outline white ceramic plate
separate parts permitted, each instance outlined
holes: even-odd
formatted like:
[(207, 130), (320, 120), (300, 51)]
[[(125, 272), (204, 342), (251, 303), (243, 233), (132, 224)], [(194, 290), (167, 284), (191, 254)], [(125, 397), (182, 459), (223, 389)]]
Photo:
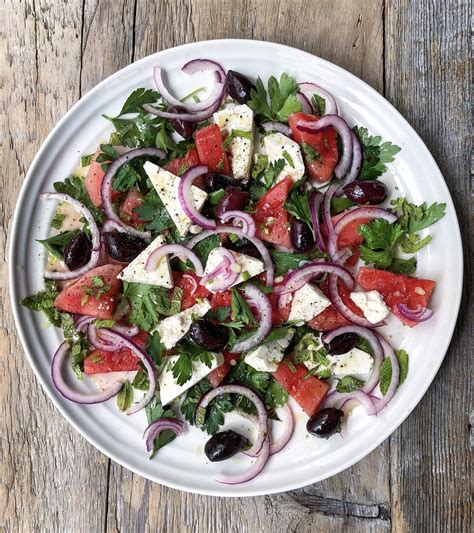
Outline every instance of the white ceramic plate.
[[(81, 99), (54, 128), (35, 157), (22, 188), (15, 215), (10, 241), (9, 268), (13, 309), (21, 340), (31, 365), (46, 392), (59, 410), (82, 435), (106, 455), (131, 470), (149, 479), (171, 487), (202, 494), (236, 496), (268, 494), (298, 488), (334, 475), (363, 458), (391, 434), (416, 406), (432, 381), (446, 353), (457, 318), (462, 288), (462, 252), (459, 228), (451, 198), (439, 169), (423, 142), (400, 114), (378, 93), (353, 75), (326, 61), (299, 50), (271, 43), (241, 40), (222, 40), (194, 43), (163, 51), (138, 61), (106, 79)], [(19, 299), (41, 289), (44, 257), (42, 246), (35, 240), (47, 237), (53, 206), (38, 200), (40, 191), (52, 190), (52, 183), (65, 178), (77, 168), (80, 155), (90, 153), (111, 131), (109, 124), (100, 114), (114, 115), (132, 90), (138, 87), (152, 87), (152, 67), (157, 63), (168, 71), (172, 89), (182, 95), (198, 86), (200, 80), (190, 79), (178, 70), (187, 60), (200, 57), (215, 59), (227, 69), (235, 69), (253, 77), (266, 78), (286, 71), (300, 81), (310, 80), (321, 84), (336, 96), (342, 115), (353, 125), (359, 124), (402, 148), (384, 179), (396, 196), (402, 195), (417, 203), (447, 202), (446, 216), (432, 228), (434, 238), (431, 244), (419, 254), (418, 276), (425, 276), (438, 281), (431, 305), (435, 311), (433, 319), (412, 329), (402, 326), (395, 319), (390, 321), (387, 334), (395, 347), (406, 349), (410, 356), (410, 368), (407, 380), (388, 407), (377, 417), (367, 417), (361, 408), (356, 409), (349, 420), (349, 436), (345, 439), (335, 436), (326, 441), (308, 436), (305, 431), (305, 416), (297, 409), (298, 428), (288, 447), (270, 460), (262, 474), (249, 484), (224, 487), (213, 480), (218, 471), (242, 471), (248, 467), (248, 459), (244, 457), (211, 465), (202, 452), (207, 436), (194, 428), (187, 436), (162, 449), (154, 460), (149, 460), (141, 436), (147, 421), (143, 412), (129, 418), (115, 409), (114, 402), (93, 406), (78, 406), (64, 399), (53, 388), (50, 377), (50, 360), (60, 341), (59, 331), (45, 325), (44, 317), (18, 306)]]

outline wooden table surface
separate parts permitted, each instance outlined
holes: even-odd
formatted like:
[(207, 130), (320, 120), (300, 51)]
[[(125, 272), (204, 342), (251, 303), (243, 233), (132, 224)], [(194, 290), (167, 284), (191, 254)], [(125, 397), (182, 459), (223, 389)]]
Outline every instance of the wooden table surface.
[[(471, 5), (469, 1), (244, 0), (1, 0), (2, 169), (1, 173), (0, 246), (3, 262), (0, 297), (1, 437), (0, 527), (5, 531), (148, 531), (181, 532), (379, 531), (462, 532), (472, 531), (470, 499), (470, 363), (472, 330), (469, 326), (469, 285), (472, 270), (469, 231), (470, 191), (469, 187), (470, 113), (470, 35)], [(17, 196), (31, 160), (55, 122), (87, 91), (113, 72), (144, 56), (183, 43), (226, 37), (251, 38), (279, 42), (308, 51), (344, 67), (370, 84), (398, 108), (426, 142), (444, 175), (456, 205), (464, 241), (466, 281), (460, 317), (447, 357), (431, 388), (411, 415), (392, 437), (357, 465), (328, 480), (300, 490), (274, 496), (240, 499), (224, 499), (191, 495), (151, 483), (110, 461), (75, 432), (53, 407), (35, 379), (18, 341), (9, 303), (6, 258), (6, 247)]]

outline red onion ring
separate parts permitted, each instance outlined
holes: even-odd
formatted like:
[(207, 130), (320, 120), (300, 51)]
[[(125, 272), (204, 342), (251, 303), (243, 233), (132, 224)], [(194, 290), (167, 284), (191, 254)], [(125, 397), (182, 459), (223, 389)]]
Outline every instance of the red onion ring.
[(51, 368), (51, 375), (53, 384), (60, 394), (67, 399), (75, 403), (87, 405), (101, 403), (106, 401), (117, 395), (122, 387), (122, 381), (118, 381), (105, 390), (101, 392), (93, 394), (86, 394), (75, 391), (68, 386), (61, 375), (61, 367), (70, 349), (70, 347), (67, 341), (63, 341), (53, 356)]
[(123, 226), (123, 225), (119, 223), (114, 220), (106, 220), (102, 226), (101, 228), (101, 232), (104, 233), (115, 231), (117, 231), (123, 233), (127, 233), (127, 231)]
[[(238, 264), (232, 252), (222, 247), (218, 249), (224, 260), (211, 272), (202, 278), (201, 285), (204, 285), (209, 291), (214, 292), (223, 291), (229, 289), (236, 281), (239, 275), (238, 271), (233, 269), (233, 266)], [(211, 284), (204, 284), (210, 279), (214, 279)]]
[(300, 131), (311, 133), (315, 133), (326, 127), (333, 127), (338, 133), (341, 139), (342, 145), (342, 155), (338, 163), (334, 169), (334, 173), (338, 179), (345, 176), (350, 169), (352, 158), (352, 131), (345, 120), (338, 115), (332, 114), (326, 114), (324, 117), (317, 121), (298, 120), (297, 127)]
[(198, 256), (186, 246), (178, 244), (167, 244), (159, 247), (150, 254), (145, 265), (145, 269), (148, 273), (156, 270), (158, 264), (163, 257), (170, 254), (174, 254), (173, 257), (179, 256), (180, 257), (185, 257), (192, 262), (196, 273), (199, 277), (203, 275), (203, 266)]
[(396, 305), (401, 315), (410, 320), (417, 322), (422, 322), (427, 320), (433, 316), (434, 311), (425, 307), (424, 307), (419, 304), (413, 309), (408, 308), (407, 304), (401, 303)]
[(383, 361), (383, 350), (378, 335), (374, 332), (367, 328), (355, 325), (348, 325), (339, 327), (329, 332), (323, 334), (322, 338), (323, 342), (328, 343), (338, 336), (347, 333), (354, 333), (363, 338), (370, 344), (373, 352), (373, 364), (371, 373), (363, 387), (360, 390), (365, 393), (370, 394), (375, 388), (379, 382), (380, 378), (380, 368)]
[(120, 347), (129, 349), (134, 355), (140, 359), (147, 373), (149, 381), (149, 387), (144, 397), (137, 403), (126, 410), (126, 414), (129, 415), (136, 413), (145, 407), (151, 400), (155, 394), (156, 386), (156, 370), (151, 360), (145, 351), (132, 340), (127, 338), (126, 336), (118, 332), (103, 328), (98, 329), (98, 333), (106, 342), (107, 340), (111, 343), (117, 343)]
[(297, 92), (295, 95), (296, 99), (299, 101), (302, 106), (302, 112), (306, 114), (313, 114), (314, 112), (313, 106), (307, 96), (302, 92)]
[(361, 168), (362, 162), (362, 148), (360, 143), (357, 137), (354, 132), (350, 132), (352, 133), (352, 159), (351, 166), (347, 175), (342, 181), (340, 186), (341, 188), (337, 191), (336, 195), (339, 196), (343, 194), (342, 187), (350, 183), (355, 180), (358, 176)]
[(354, 289), (355, 282), (351, 273), (346, 269), (338, 264), (321, 261), (313, 261), (291, 272), (284, 281), (283, 283), (274, 289), (274, 293), (279, 294), (284, 294), (293, 292), (299, 289), (317, 275), (327, 273), (343, 280), (350, 290)]
[(273, 455), (279, 452), (287, 445), (293, 434), (294, 428), (294, 416), (291, 408), (288, 403), (278, 408), (277, 407), (275, 411), (278, 417), (281, 421), (283, 425), (283, 432), (279, 438), (274, 442), (270, 446), (270, 455)]
[(221, 221), (227, 222), (231, 219), (236, 219), (242, 222), (242, 229), (249, 237), (254, 237), (256, 232), (256, 225), (254, 220), (250, 214), (243, 211), (237, 210), (231, 210), (223, 213), (220, 217)]
[(75, 330), (79, 332), (84, 333), (89, 325), (90, 324), (96, 320), (96, 318), (94, 317), (82, 315), (76, 315), (73, 322)]
[(150, 424), (146, 429), (143, 436), (146, 442), (146, 448), (149, 453), (153, 448), (153, 444), (155, 439), (159, 436), (162, 431), (169, 429), (173, 431), (177, 436), (181, 436), (185, 430), (184, 422), (175, 419), (167, 418), (161, 418)]
[(268, 250), (261, 240), (256, 237), (251, 237), (245, 234), (242, 230), (232, 226), (219, 226), (212, 231), (206, 230), (195, 236), (187, 243), (187, 247), (191, 249), (196, 244), (202, 240), (214, 234), (231, 233), (235, 234), (240, 239), (246, 239), (256, 247), (262, 257), (266, 271), (266, 281), (268, 286), (272, 286), (274, 281), (274, 266), (270, 254)]
[(111, 329), (116, 332), (120, 333), (128, 337), (133, 337), (138, 334), (140, 330), (139, 330), (138, 326), (126, 326), (115, 323), (110, 329)]
[(312, 92), (325, 99), (325, 111), (324, 115), (338, 114), (338, 109), (335, 98), (325, 89), (314, 83), (310, 82), (303, 82), (298, 84), (299, 88), (305, 94), (306, 90)]
[(323, 195), (319, 191), (315, 191), (311, 194), (309, 205), (310, 203), (311, 222), (312, 220), (313, 231), (316, 243), (321, 252), (326, 252), (327, 249), (322, 235), (319, 220), (319, 209), (323, 201)]
[[(345, 318), (354, 324), (367, 328), (372, 328), (381, 326), (384, 323), (379, 323), (373, 324), (366, 319), (359, 316), (346, 306), (339, 294), (338, 284), (337, 281), (337, 277), (331, 274), (329, 277), (329, 293), (330, 299), (332, 303), (338, 312)], [(348, 287), (350, 291), (354, 287)]]
[(261, 124), (261, 127), (267, 132), (276, 131), (288, 137), (292, 137), (292, 135), (291, 128), (287, 125), (283, 123), (274, 121), (266, 121)]
[(350, 247), (346, 247), (342, 249), (337, 251), (334, 255), (334, 261), (339, 264), (344, 264), (353, 254), (353, 253)]
[(371, 397), (366, 393), (359, 390), (347, 393), (343, 393), (336, 391), (333, 392), (328, 395), (324, 403), (324, 408), (336, 408), (340, 409), (349, 402), (355, 400), (359, 402), (364, 408), (368, 414), (372, 414), (374, 406)]
[(155, 66), (153, 73), (154, 80), (158, 91), (162, 97), (170, 106), (184, 108), (188, 113), (203, 111), (221, 101), (223, 97), (225, 89), (225, 85), (219, 82), (214, 85), (208, 97), (204, 100), (200, 102), (192, 102), (186, 103), (174, 97), (169, 91), (165, 85), (163, 79), (161, 67)]
[(182, 275), (183, 279), (188, 279), (192, 286), (192, 289), (190, 295), (193, 296), (198, 288), (198, 284), (196, 279), (192, 276), (189, 274), (186, 273)]
[(383, 397), (375, 401), (373, 408), (369, 414), (376, 414), (382, 410), (392, 399), (396, 391), (399, 384), (400, 370), (398, 359), (393, 349), (387, 341), (379, 334), (377, 334), (385, 355), (385, 357), (390, 358), (392, 370), (391, 381), (386, 393)]
[(66, 194), (60, 193), (45, 192), (40, 194), (40, 198), (43, 200), (57, 200), (60, 202), (67, 202), (83, 215), (89, 226), (91, 234), (92, 246), (91, 256), (87, 264), (76, 270), (67, 272), (44, 272), (44, 279), (61, 280), (67, 280), (76, 278), (86, 273), (98, 265), (100, 258), (100, 249), (101, 243), (99, 230), (94, 218), (89, 210), (84, 204)]
[(120, 345), (116, 342), (112, 343), (108, 341), (103, 339), (98, 333), (96, 327), (92, 324), (90, 324), (87, 329), (87, 333), (89, 341), (95, 349), (110, 352), (114, 352), (120, 349)]
[(216, 76), (216, 81), (223, 83), (225, 83), (226, 79), (226, 74), (222, 66), (218, 63), (212, 60), (206, 59), (195, 59), (186, 63), (181, 69), (184, 72), (190, 75), (193, 75), (198, 72), (209, 71), (214, 72)]
[(331, 215), (331, 201), (335, 193), (339, 188), (339, 183), (335, 183), (331, 184), (325, 192), (323, 198), (323, 221), (326, 226), (328, 235), (327, 244), (327, 250), (331, 259), (335, 261), (336, 254), (337, 250), (337, 237), (335, 233)]
[(256, 346), (267, 336), (271, 329), (272, 325), (272, 308), (267, 296), (262, 291), (252, 284), (247, 284), (244, 289), (244, 293), (248, 301), (258, 309), (259, 315), (259, 325), (255, 333), (250, 337), (235, 344), (231, 351), (239, 353), (248, 351)]
[(207, 166), (200, 165), (189, 168), (180, 179), (178, 191), (179, 201), (181, 206), (189, 218), (195, 223), (205, 229), (214, 229), (216, 226), (216, 222), (203, 216), (196, 208), (191, 189), (193, 183), (196, 178), (207, 173), (208, 169)]
[(200, 122), (209, 119), (219, 108), (221, 104), (220, 100), (215, 103), (215, 104), (208, 108), (202, 111), (194, 113), (169, 112), (158, 109), (149, 104), (146, 104), (142, 106), (145, 111), (149, 113), (163, 118), (186, 121), (191, 122)]
[(262, 448), (263, 443), (268, 437), (268, 418), (265, 406), (261, 399), (256, 393), (246, 386), (235, 384), (230, 384), (228, 385), (222, 385), (210, 391), (202, 397), (197, 406), (196, 411), (196, 427), (201, 427), (197, 415), (201, 409), (206, 410), (210, 402), (217, 397), (223, 394), (238, 394), (244, 396), (252, 402), (256, 406), (259, 423), (258, 433), (254, 443), (247, 453), (258, 453)]
[(398, 218), (398, 216), (383, 208), (365, 206), (367, 207), (359, 207), (351, 210), (337, 221), (334, 227), (334, 231), (336, 235), (336, 240), (337, 242), (337, 237), (347, 225), (362, 218), (378, 219), (377, 218), (383, 219), (390, 223), (394, 223)]
[(109, 165), (102, 181), (101, 188), (101, 197), (104, 210), (109, 220), (112, 220), (121, 225), (126, 231), (130, 235), (136, 236), (148, 240), (152, 237), (150, 231), (142, 232), (124, 223), (114, 211), (110, 194), (112, 186), (112, 182), (119, 169), (125, 164), (138, 157), (142, 157), (146, 156), (159, 158), (160, 159), (165, 157), (165, 152), (157, 148), (136, 148), (120, 156)]

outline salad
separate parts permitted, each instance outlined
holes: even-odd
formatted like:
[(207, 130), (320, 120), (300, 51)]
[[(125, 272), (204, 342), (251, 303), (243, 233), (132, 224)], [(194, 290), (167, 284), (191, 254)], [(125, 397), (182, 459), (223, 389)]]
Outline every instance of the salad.
[[(46, 250), (45, 289), (22, 300), (24, 306), (44, 313), (51, 324), (63, 330), (64, 339), (51, 359), (51, 379), (60, 395), (84, 406), (114, 400), (117, 408), (129, 416), (144, 410), (148, 422), (144, 426), (144, 448), (159, 461), (159, 450), (177, 438), (185, 438), (188, 426), (200, 428), (206, 441), (204, 452), (210, 462), (226, 460), (241, 452), (251, 457), (248, 469), (237, 475), (219, 474), (217, 482), (232, 484), (249, 482), (263, 470), (270, 457), (285, 448), (293, 435), (295, 411), (305, 412), (308, 432), (317, 439), (345, 433), (350, 410), (359, 403), (370, 417), (382, 411), (395, 395), (408, 373), (408, 357), (379, 332), (391, 313), (409, 328), (432, 317), (429, 301), (437, 282), (416, 277), (416, 253), (433, 239), (420, 233), (444, 216), (445, 204), (415, 205), (406, 198), (390, 197), (386, 185), (380, 180), (400, 148), (369, 133), (362, 125), (349, 126), (332, 94), (312, 81), (300, 83), (288, 74), (256, 81), (209, 60), (195, 59), (182, 66), (183, 75), (212, 79), (212, 87), (199, 87), (181, 99), (169, 92), (159, 65), (153, 71), (156, 89), (136, 88), (115, 117), (105, 116), (115, 131), (92, 153), (81, 158), (81, 169), (40, 196), (55, 206), (49, 238), (40, 241)], [(232, 412), (247, 419), (255, 430), (252, 437), (225, 428), (225, 414)], [(74, 386), (64, 378), (68, 365), (79, 381)], [(81, 381), (94, 382), (83, 388)]]

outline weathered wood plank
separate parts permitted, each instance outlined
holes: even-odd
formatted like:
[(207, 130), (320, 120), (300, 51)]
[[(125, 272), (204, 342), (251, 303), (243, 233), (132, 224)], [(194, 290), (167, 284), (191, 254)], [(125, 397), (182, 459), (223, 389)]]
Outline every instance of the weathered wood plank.
[(48, 132), (79, 96), (79, 77), (82, 2), (78, 0), (59, 6), (50, 2), (11, 2), (2, 17), (2, 50), (5, 54), (5, 62), (2, 66), (2, 89), (4, 97), (1, 101), (2, 131), (7, 137), (2, 149), (2, 172), (0, 177), (2, 205), (0, 212), (2, 231), (0, 235), (0, 252), (3, 268), (0, 297), (0, 354), (2, 383), (0, 389), (2, 447), (0, 505), (0, 527), (5, 531), (93, 531), (101, 529), (105, 521), (105, 501), (96, 495), (106, 491), (108, 460), (78, 435), (52, 406), (34, 377), (17, 340), (7, 294), (6, 255), (6, 239), (20, 186), (30, 162)]
[(388, 2), (386, 11), (386, 95), (411, 123), (424, 140), (440, 166), (456, 205), (464, 241), (466, 280), (460, 319), (447, 357), (434, 383), (418, 407), (392, 438), (392, 516), (395, 531), (420, 531), (459, 532), (472, 530), (472, 509), (470, 503), (472, 469), (469, 448), (469, 409), (472, 404), (470, 381), (473, 331), (469, 326), (469, 293), (472, 286), (472, 245), (469, 215), (469, 154), (471, 149), (470, 80), (470, 41), (469, 22), (472, 16), (470, 1), (449, 1), (437, 2), (419, 1), (415, 2)]

